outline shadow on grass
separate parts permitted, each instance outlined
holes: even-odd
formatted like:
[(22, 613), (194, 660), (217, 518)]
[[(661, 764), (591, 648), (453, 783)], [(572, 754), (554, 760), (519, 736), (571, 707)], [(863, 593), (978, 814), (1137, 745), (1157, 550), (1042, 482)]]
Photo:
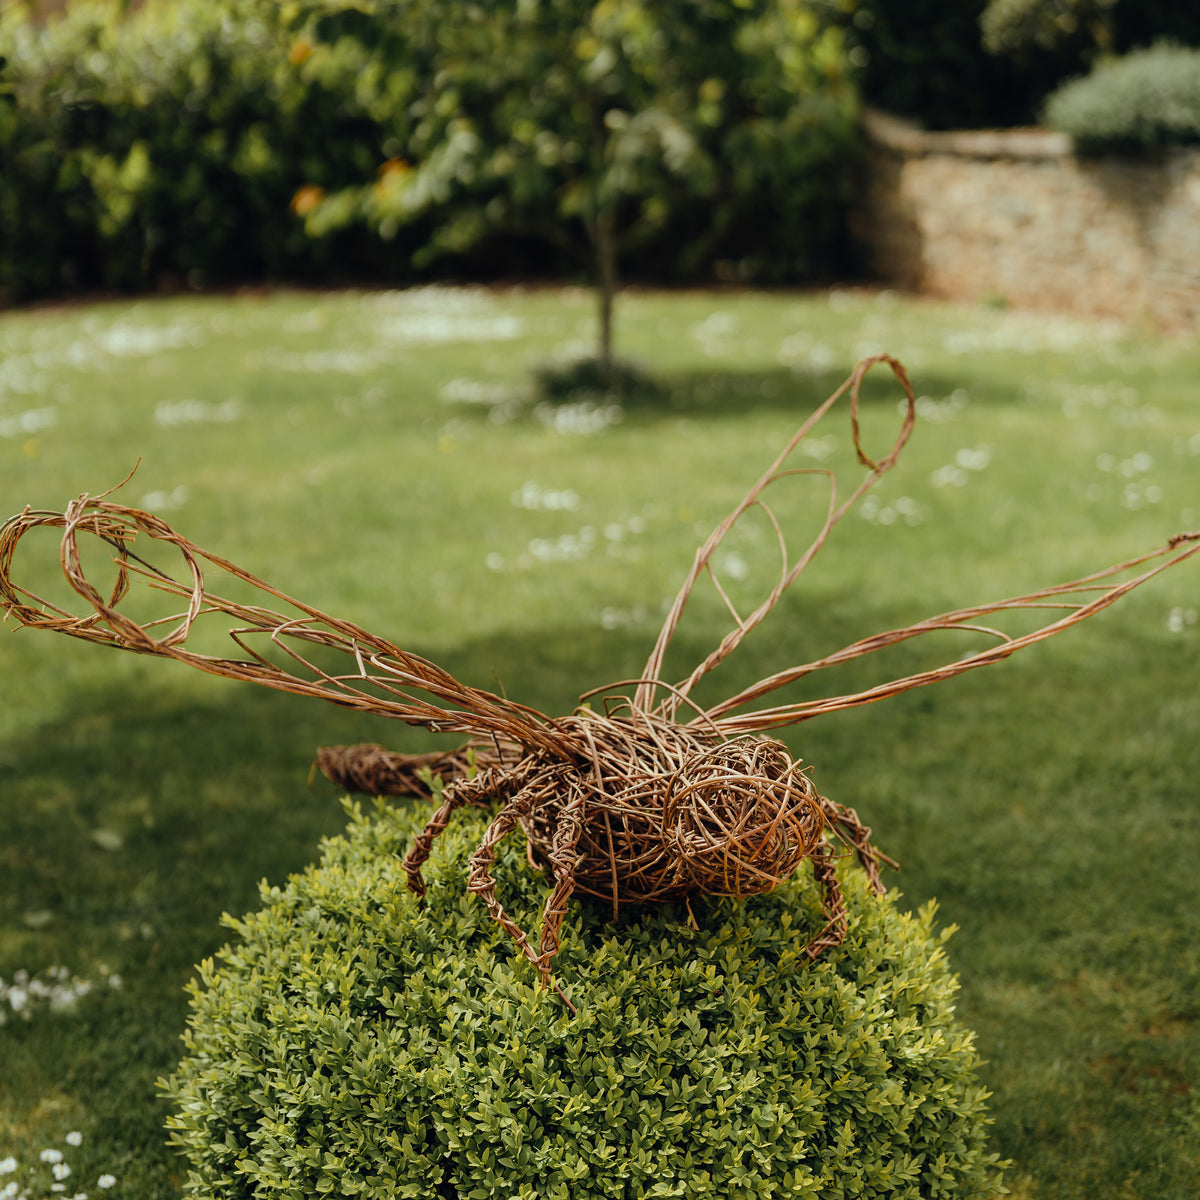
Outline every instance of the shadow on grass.
[[(673, 416), (701, 416), (718, 419), (736, 417), (750, 411), (781, 411), (795, 416), (797, 424), (841, 386), (847, 375), (835, 371), (795, 372), (783, 365), (753, 370), (716, 369), (658, 373), (647, 384), (606, 398), (619, 402), (629, 415), (648, 420)], [(916, 394), (941, 402), (970, 381), (970, 403), (999, 404), (1014, 403), (1020, 398), (978, 379), (977, 374), (965, 372), (960, 378), (926, 370), (910, 378)], [(885, 363), (874, 367), (862, 383), (860, 398), (863, 409), (896, 409), (905, 398), (899, 384)], [(595, 389), (562, 393), (551, 401), (559, 404), (581, 399), (594, 401), (607, 399)]]

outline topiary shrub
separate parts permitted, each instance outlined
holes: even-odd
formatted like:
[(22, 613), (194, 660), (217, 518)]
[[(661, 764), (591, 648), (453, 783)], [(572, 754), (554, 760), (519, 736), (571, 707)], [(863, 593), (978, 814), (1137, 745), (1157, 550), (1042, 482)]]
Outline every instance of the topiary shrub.
[[(187, 1193), (200, 1196), (529, 1197), (722, 1197), (986, 1197), (999, 1192), (999, 1163), (985, 1150), (985, 1103), (972, 1036), (953, 1021), (954, 981), (932, 926), (932, 906), (915, 917), (870, 894), (857, 868), (845, 872), (852, 926), (842, 947), (812, 964), (800, 952), (821, 919), (820, 894), (809, 872), (754, 902), (700, 901), (693, 931), (681, 907), (629, 910), (615, 927), (603, 905), (575, 905), (555, 971), (580, 1012), (574, 1018), (520, 958), (479, 901), (465, 891), (467, 857), (482, 833), (482, 815), (460, 815), (434, 846), (425, 911), (406, 890), (399, 859), (424, 818), (378, 805), (373, 815), (354, 807), (347, 835), (326, 842), (321, 862), (279, 888), (263, 886), (263, 910), (229, 924), (240, 940), (200, 966), (182, 1064), (162, 1088), (174, 1103), (172, 1139), (189, 1161)], [(505, 906), (529, 927), (546, 896), (543, 880), (526, 865), (519, 839), (507, 839), (495, 868)]]
[(1200, 50), (1164, 43), (1101, 64), (1087, 76), (1067, 83), (1048, 98), (1043, 116), (1046, 124), (1071, 136), (1080, 150), (1087, 153), (1110, 152), (1142, 152), (1166, 146), (1200, 143)]

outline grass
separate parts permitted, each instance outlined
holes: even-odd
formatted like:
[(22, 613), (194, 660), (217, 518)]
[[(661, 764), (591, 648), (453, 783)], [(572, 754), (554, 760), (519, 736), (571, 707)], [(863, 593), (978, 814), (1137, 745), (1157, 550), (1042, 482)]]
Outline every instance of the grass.
[[(620, 304), (619, 348), (664, 382), (661, 395), (623, 408), (596, 398), (540, 409), (527, 390), (535, 365), (589, 348), (593, 308), (585, 293), (437, 291), (213, 297), (12, 313), (0, 317), (0, 515), (106, 490), (142, 462), (119, 498), (157, 510), (189, 536), (316, 605), (385, 634), (469, 680), (555, 713), (568, 710), (582, 690), (638, 673), (694, 549), (804, 417), (863, 354), (886, 348), (910, 366), (924, 417), (899, 467), (839, 532), (788, 600), (712, 683), (714, 696), (856, 636), (979, 600), (1017, 593), (1123, 559), (1200, 523), (1200, 348), (1125, 330), (855, 293), (626, 295)], [(961, 1017), (979, 1033), (1000, 1151), (1020, 1200), (1183, 1200), (1200, 1192), (1200, 693), (1200, 581), (1193, 561), (1068, 634), (989, 671), (796, 728), (788, 736), (828, 796), (857, 807), (904, 869), (893, 881), (913, 908), (936, 895), (962, 982)], [(125, 1198), (176, 1196), (183, 1169), (166, 1148), (154, 1082), (178, 1059), (192, 965), (225, 941), (218, 917), (255, 907), (258, 879), (284, 880), (344, 823), (335, 788), (306, 777), (318, 744), (366, 740), (419, 750), (432, 740), (420, 732), (33, 632), (0, 635), (0, 978), (9, 989), (22, 969), (45, 986), (0, 1028), (0, 1155), (33, 1165), (43, 1148), (62, 1148), (82, 1189), (108, 1172)], [(674, 647), (680, 671), (713, 647), (723, 631), (716, 603), (699, 595)], [(725, 565), (748, 592), (770, 577), (768, 544), (747, 533)], [(896, 427), (895, 395), (880, 376), (864, 415), (868, 445), (885, 447)], [(51, 538), (18, 559), (25, 581), (48, 588), (56, 552)], [(850, 461), (844, 413), (813, 444), (832, 464)], [(867, 679), (867, 668), (828, 685), (838, 691)], [(905, 649), (890, 666), (911, 670), (918, 651)]]

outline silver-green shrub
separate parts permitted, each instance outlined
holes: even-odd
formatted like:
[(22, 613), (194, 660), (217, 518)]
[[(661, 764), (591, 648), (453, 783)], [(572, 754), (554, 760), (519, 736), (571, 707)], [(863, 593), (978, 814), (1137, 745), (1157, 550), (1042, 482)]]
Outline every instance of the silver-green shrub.
[(1069, 134), (1082, 152), (1140, 152), (1165, 146), (1200, 143), (1200, 50), (1164, 43), (1099, 64), (1088, 76), (1066, 83), (1047, 99), (1043, 119), (1051, 127)]
[[(321, 862), (279, 887), (263, 887), (261, 911), (228, 922), (238, 937), (194, 982), (186, 1057), (163, 1089), (173, 1102), (172, 1139), (189, 1161), (187, 1193), (199, 1196), (509, 1198), (778, 1197), (983, 1198), (999, 1192), (999, 1165), (985, 1147), (986, 1110), (972, 1035), (954, 1020), (955, 987), (928, 909), (915, 917), (870, 894), (857, 867), (845, 871), (852, 925), (843, 947), (812, 965), (800, 953), (821, 917), (819, 893), (808, 871), (773, 894), (742, 903), (708, 900), (693, 905), (699, 928), (690, 929), (683, 908), (630, 909), (615, 925), (603, 904), (576, 904), (554, 967), (579, 1015), (546, 990), (465, 886), (465, 860), (482, 832), (480, 815), (462, 816), (439, 840), (427, 871), (429, 903), (423, 912), (405, 888), (400, 859), (419, 820), (382, 806), (367, 816), (355, 807), (347, 835), (327, 842)], [(533, 926), (547, 889), (525, 862), (519, 838), (509, 838), (496, 867), (500, 896), (518, 921)]]

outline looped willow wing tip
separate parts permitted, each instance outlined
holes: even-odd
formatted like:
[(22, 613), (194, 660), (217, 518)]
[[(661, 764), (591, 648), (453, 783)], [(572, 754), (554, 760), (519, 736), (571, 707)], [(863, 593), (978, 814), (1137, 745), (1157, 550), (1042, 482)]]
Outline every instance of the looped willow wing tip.
[(888, 457), (883, 462), (893, 461), (907, 440), (915, 423), (916, 411), (916, 396), (906, 369), (899, 360), (889, 354), (877, 354), (863, 359), (858, 363), (847, 382), (851, 387), (851, 424), (853, 444), (858, 462), (872, 472), (879, 473), (887, 469), (868, 455), (862, 445), (859, 417), (859, 399), (861, 384), (871, 369), (876, 365), (885, 364), (889, 367), (905, 393), (906, 410), (900, 433)]
[[(85, 495), (69, 503), (64, 512), (26, 509), (0, 528), (0, 594), (8, 611), (22, 626), (39, 627), (142, 654), (171, 658), (211, 674), (252, 682), (437, 729), (557, 746), (559, 742), (546, 731), (547, 719), (536, 711), (461, 683), (439, 667), (351, 623), (330, 616), (290, 596), (225, 559), (204, 550), (151, 513)], [(69, 612), (13, 582), (11, 569), (18, 542), (31, 531), (46, 526), (61, 528), (60, 564), (67, 582), (90, 610), (83, 614)], [(246, 657), (226, 658), (195, 652), (185, 645), (200, 617), (228, 617), (235, 627), (224, 631)], [(117, 607), (138, 577), (157, 593), (182, 601), (182, 610), (138, 623)], [(88, 533), (113, 547), (116, 581), (107, 600), (88, 577), (78, 542)], [(297, 611), (289, 614), (224, 598), (207, 587), (206, 572), (214, 569)], [(131, 549), (140, 534), (167, 546), (183, 558), (183, 579), (178, 579)], [(340, 652), (354, 659), (355, 670), (333, 674), (313, 658), (314, 646)], [(251, 645), (250, 635), (261, 635), (257, 645)]]

